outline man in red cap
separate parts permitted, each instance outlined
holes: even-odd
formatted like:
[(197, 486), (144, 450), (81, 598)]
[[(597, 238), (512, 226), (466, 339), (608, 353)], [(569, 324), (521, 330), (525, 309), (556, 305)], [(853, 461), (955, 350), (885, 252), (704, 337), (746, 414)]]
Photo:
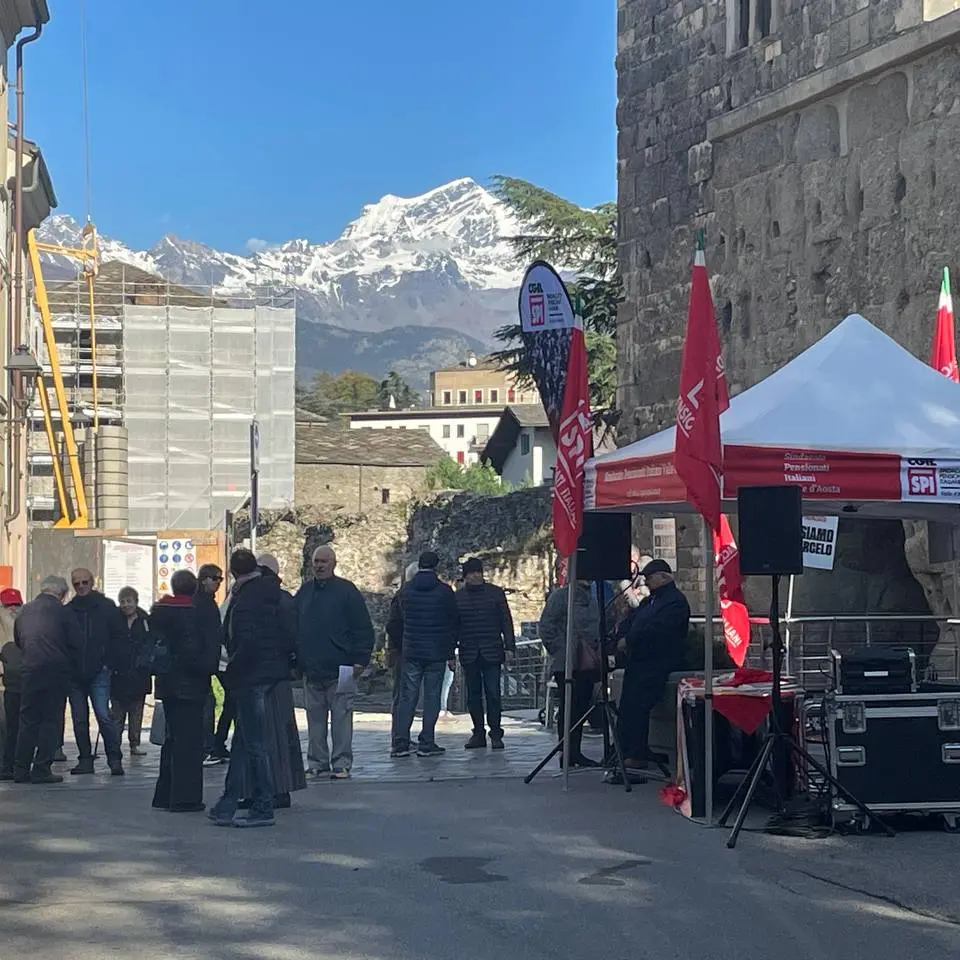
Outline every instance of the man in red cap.
[(14, 620), (23, 604), (22, 596), (17, 589), (8, 587), (0, 591), (0, 662), (3, 668), (3, 705), (5, 721), (5, 732), (0, 770), (0, 780), (12, 780), (18, 731), (22, 689), (21, 682), (22, 653), (14, 641)]

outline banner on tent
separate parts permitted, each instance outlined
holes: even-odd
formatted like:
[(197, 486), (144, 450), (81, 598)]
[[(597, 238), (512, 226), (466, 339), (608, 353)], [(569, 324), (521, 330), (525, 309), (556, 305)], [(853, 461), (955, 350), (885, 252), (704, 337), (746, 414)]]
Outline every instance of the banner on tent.
[(625, 460), (604, 465), (600, 463), (587, 468), (586, 501), (588, 509), (596, 509), (652, 503), (683, 503), (687, 499), (685, 486), (676, 471), (673, 461), (673, 452), (668, 452), (657, 456)]
[(822, 516), (804, 516), (802, 520), (803, 534), (803, 567), (815, 569), (832, 570), (835, 562), (837, 534), (839, 518)]
[(920, 459), (911, 459), (903, 458), (901, 465), (901, 474), (902, 496), (904, 500), (919, 501), (960, 501), (960, 461), (952, 460)]

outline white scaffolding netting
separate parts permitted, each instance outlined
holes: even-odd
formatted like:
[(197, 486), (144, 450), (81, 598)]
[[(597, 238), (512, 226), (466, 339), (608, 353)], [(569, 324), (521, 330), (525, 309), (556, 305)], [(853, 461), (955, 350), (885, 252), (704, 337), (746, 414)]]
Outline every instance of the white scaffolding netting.
[(150, 532), (165, 529), (213, 529), (223, 525), (225, 511), (237, 508), (249, 494), (249, 427), (255, 416), (261, 425), (260, 496), (262, 508), (280, 508), (293, 502), (294, 450), (294, 309), (267, 306), (241, 307), (124, 306), (125, 418), (129, 433), (129, 506), (131, 531)]

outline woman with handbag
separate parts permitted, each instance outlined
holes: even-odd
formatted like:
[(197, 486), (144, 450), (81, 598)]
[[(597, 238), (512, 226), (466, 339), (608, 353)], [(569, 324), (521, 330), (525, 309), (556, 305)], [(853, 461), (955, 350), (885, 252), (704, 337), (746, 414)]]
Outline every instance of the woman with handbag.
[(127, 633), (127, 643), (123, 650), (123, 668), (112, 673), (110, 688), (110, 701), (111, 713), (120, 730), (121, 738), (126, 722), (130, 756), (146, 756), (146, 751), (140, 746), (145, 698), (153, 690), (148, 664), (152, 643), (147, 612), (139, 608), (137, 591), (128, 585), (118, 592), (118, 605), (123, 615)]
[(219, 614), (213, 605), (197, 606), (194, 601), (196, 578), (189, 570), (179, 570), (172, 577), (173, 596), (163, 596), (153, 607), (150, 614), (151, 632), (155, 640), (150, 659), (156, 682), (156, 697), (164, 702), (165, 736), (161, 752), (160, 769), (152, 805), (173, 812), (194, 812), (203, 810), (204, 705), (219, 658)]
[[(590, 709), (595, 685), (600, 678), (599, 605), (587, 582), (577, 582), (575, 586), (574, 605), (574, 652), (572, 703), (572, 723), (576, 724)], [(564, 734), (565, 678), (568, 584), (554, 590), (548, 598), (539, 623), (540, 638), (551, 657), (559, 704), (557, 723), (558, 736), (561, 740)], [(570, 742), (570, 759), (572, 767), (597, 767), (598, 762), (582, 754), (582, 724), (571, 731)]]

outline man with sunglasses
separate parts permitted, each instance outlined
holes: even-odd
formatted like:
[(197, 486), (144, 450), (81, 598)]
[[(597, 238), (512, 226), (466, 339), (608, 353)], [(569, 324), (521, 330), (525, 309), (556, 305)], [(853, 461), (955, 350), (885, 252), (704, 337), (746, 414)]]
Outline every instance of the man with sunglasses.
[(109, 768), (113, 776), (122, 776), (124, 772), (121, 756), (121, 739), (119, 726), (112, 718), (109, 707), (110, 679), (112, 672), (123, 667), (126, 630), (123, 616), (114, 602), (95, 589), (93, 574), (84, 567), (71, 572), (71, 582), (75, 595), (66, 607), (76, 616), (83, 640), (80, 674), (69, 696), (75, 736), (79, 754), (78, 764), (69, 771), (72, 775), (94, 774), (94, 761), (90, 736), (88, 700), (92, 705), (103, 741)]

